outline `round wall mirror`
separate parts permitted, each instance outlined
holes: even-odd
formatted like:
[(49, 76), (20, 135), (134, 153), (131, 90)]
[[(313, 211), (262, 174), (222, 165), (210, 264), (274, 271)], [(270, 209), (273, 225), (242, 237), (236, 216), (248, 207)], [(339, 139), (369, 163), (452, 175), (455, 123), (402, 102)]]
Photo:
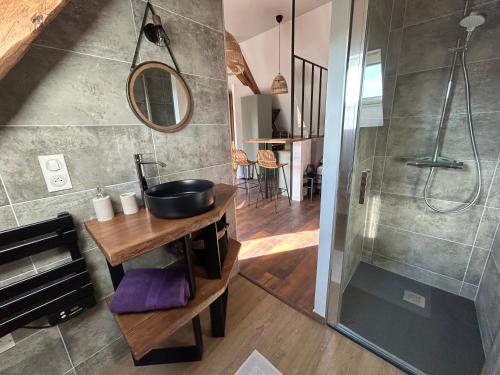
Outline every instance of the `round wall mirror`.
[(184, 80), (177, 71), (165, 64), (158, 62), (149, 61), (139, 65), (130, 73), (127, 84), (127, 97), (132, 110), (141, 122), (150, 127), (156, 130), (164, 132), (171, 132), (179, 130), (186, 125), (191, 113), (192, 105), (192, 99), (188, 88)]

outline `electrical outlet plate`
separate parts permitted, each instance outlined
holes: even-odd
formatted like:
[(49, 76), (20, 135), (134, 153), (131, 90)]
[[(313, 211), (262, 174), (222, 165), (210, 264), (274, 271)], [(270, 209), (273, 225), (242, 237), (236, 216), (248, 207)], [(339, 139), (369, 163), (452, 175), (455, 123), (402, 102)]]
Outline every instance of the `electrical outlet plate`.
[(49, 192), (53, 192), (70, 189), (72, 188), (72, 184), (64, 157), (64, 155), (60, 154), (54, 155), (46, 155), (38, 156), (39, 163), (44, 177), (47, 188)]
[(15, 343), (13, 338), (11, 334), (8, 334), (0, 338), (0, 353), (2, 353), (15, 346)]

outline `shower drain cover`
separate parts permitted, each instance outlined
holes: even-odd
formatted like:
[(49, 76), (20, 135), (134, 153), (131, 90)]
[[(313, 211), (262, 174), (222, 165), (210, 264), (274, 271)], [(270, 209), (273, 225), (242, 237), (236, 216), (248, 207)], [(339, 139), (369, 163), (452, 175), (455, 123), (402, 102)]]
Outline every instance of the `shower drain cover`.
[(404, 290), (403, 300), (407, 302), (411, 303), (421, 308), (425, 308), (425, 305), (426, 301), (425, 297), (414, 292), (408, 290)]

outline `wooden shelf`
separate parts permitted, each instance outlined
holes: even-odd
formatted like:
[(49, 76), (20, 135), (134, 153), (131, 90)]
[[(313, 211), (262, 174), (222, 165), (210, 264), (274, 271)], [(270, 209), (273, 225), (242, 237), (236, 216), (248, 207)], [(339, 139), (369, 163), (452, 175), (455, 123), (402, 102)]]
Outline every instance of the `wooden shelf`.
[(135, 359), (140, 359), (153, 349), (161, 345), (163, 341), (173, 334), (178, 329), (189, 322), (202, 311), (215, 301), (218, 297), (222, 295), (227, 288), (230, 276), (236, 266), (241, 243), (229, 238), (229, 248), (226, 256), (221, 279), (210, 279), (202, 278), (203, 274), (198, 274), (196, 277), (197, 288), (196, 297), (188, 302), (187, 306), (175, 309), (141, 313), (119, 314), (114, 314), (115, 319), (132, 352)]
[(224, 184), (215, 184), (215, 191), (216, 200), (214, 208), (207, 212), (197, 216), (181, 219), (160, 219), (155, 217), (145, 209), (140, 209), (138, 213), (130, 215), (118, 214), (112, 220), (105, 222), (99, 222), (95, 219), (85, 223), (86, 229), (102, 251), (110, 264), (115, 266), (141, 255), (198, 230), (221, 219), (230, 204), (233, 200), (237, 190), (235, 186)]
[(0, 79), (2, 79), (7, 73), (23, 56), (29, 48), (30, 44), (41, 32), (48, 23), (61, 11), (68, 1), (66, 0), (7, 0), (2, 2), (2, 9), (0, 13)]

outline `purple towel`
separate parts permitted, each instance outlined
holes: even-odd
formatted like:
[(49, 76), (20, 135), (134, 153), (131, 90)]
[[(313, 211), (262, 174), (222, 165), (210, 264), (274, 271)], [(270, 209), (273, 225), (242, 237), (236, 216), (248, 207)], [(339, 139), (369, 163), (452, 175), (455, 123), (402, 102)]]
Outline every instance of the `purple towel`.
[(160, 310), (185, 306), (189, 297), (189, 286), (185, 276), (184, 268), (166, 268), (164, 269), (131, 269), (126, 272), (115, 293), (110, 304), (110, 310), (114, 313), (142, 312), (154, 310)]

